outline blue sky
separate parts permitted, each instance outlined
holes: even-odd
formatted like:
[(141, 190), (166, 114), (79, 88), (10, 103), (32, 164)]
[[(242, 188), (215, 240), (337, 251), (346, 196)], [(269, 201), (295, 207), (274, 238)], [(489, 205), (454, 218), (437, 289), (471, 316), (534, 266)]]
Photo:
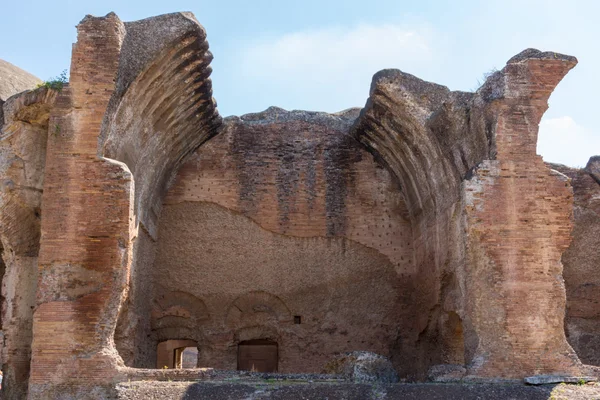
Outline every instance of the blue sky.
[(124, 22), (175, 11), (192, 11), (207, 30), (209, 42), (214, 55), (213, 70), (214, 95), (224, 116), (260, 111), (272, 105), (288, 109), (304, 109), (334, 112), (350, 107), (363, 106), (367, 98), (372, 75), (382, 68), (397, 68), (456, 90), (475, 90), (487, 71), (502, 68), (510, 57), (529, 46), (578, 56), (579, 64), (560, 84), (550, 99), (550, 107), (541, 124), (538, 150), (545, 160), (583, 167), (591, 155), (600, 154), (600, 128), (595, 120), (600, 90), (600, 23), (600, 0), (514, 0), (492, 1), (375, 0), (229, 1), (170, 1), (22, 0), (7, 2), (0, 7), (0, 57), (46, 80), (69, 67), (71, 46), (76, 38), (75, 26), (86, 14), (103, 15), (114, 10)]

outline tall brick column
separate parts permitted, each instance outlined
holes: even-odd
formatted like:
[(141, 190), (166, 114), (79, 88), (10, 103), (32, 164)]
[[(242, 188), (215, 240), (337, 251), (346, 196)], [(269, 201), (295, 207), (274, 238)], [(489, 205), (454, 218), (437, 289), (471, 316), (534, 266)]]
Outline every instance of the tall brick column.
[(51, 114), (43, 199), (43, 215), (39, 264), (39, 283), (34, 321), (29, 399), (75, 398), (103, 398), (116, 378), (120, 359), (114, 347), (113, 336), (130, 262), (130, 226), (133, 189), (131, 175), (124, 164), (97, 158), (98, 136), (107, 105), (113, 91), (124, 27), (116, 15), (110, 14), (102, 18), (87, 17), (78, 25), (78, 40), (73, 49), (70, 83), (61, 93)]
[(477, 348), (470, 366), (469, 374), (484, 377), (520, 378), (532, 374), (580, 373), (581, 364), (565, 338), (563, 322), (565, 310), (565, 290), (562, 275), (561, 255), (569, 245), (572, 225), (572, 192), (567, 178), (550, 170), (536, 153), (538, 126), (552, 91), (568, 71), (576, 65), (576, 58), (531, 50), (522, 53), (510, 60), (505, 68), (489, 78), (480, 93), (489, 103), (489, 108), (495, 115), (496, 160), (485, 160), (479, 165), (473, 178), (465, 182), (468, 243), (467, 286), (467, 310), (477, 335)]

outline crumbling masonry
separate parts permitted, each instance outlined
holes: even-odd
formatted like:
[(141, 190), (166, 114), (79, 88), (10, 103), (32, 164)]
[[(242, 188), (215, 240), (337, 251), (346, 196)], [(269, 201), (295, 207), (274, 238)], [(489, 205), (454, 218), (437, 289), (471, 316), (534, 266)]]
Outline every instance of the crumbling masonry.
[(512, 58), (474, 93), (456, 92), (394, 69), (376, 73), (365, 107), (331, 114), (269, 108), (265, 112), (221, 119), (212, 96), (210, 54), (204, 29), (190, 13), (175, 13), (126, 24), (113, 13), (101, 18), (88, 16), (81, 21), (73, 50), (69, 84), (61, 91), (39, 88), (0, 99), (0, 236), (2, 244), (2, 332), (3, 395), (10, 399), (113, 398), (116, 383), (135, 379), (201, 378), (206, 370), (162, 371), (156, 369), (158, 344), (171, 340), (198, 344), (198, 366), (223, 370), (241, 369), (242, 344), (262, 346), (277, 358), (264, 365), (284, 373), (318, 373), (338, 354), (360, 350), (387, 356), (402, 379), (423, 381), (432, 367), (447, 363), (458, 367), (464, 380), (511, 380), (539, 374), (581, 376), (597, 375), (600, 357), (600, 158), (592, 158), (584, 170), (545, 163), (536, 153), (538, 125), (554, 88), (577, 62), (574, 57), (528, 49)]

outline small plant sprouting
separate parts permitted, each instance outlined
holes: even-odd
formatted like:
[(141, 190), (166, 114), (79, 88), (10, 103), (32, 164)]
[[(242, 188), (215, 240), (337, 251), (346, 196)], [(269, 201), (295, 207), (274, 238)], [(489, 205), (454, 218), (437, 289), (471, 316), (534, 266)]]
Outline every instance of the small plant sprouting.
[(55, 137), (59, 135), (61, 131), (61, 129), (60, 125), (56, 124), (55, 123), (53, 134)]
[(489, 72), (484, 73), (482, 79), (478, 79), (477, 82), (477, 87), (471, 90), (474, 92), (475, 92), (486, 82), (488, 78), (498, 71), (494, 66), (493, 68), (488, 71)]
[(67, 72), (67, 70), (63, 70), (61, 74), (58, 76), (50, 79), (39, 84), (38, 85), (37, 87), (46, 87), (46, 88), (55, 90), (60, 92), (63, 89), (64, 85), (68, 83)]

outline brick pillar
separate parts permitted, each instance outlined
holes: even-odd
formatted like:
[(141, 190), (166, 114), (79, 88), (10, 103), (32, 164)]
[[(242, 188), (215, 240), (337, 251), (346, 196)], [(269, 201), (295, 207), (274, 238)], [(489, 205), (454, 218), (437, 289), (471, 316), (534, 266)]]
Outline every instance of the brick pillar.
[(79, 398), (103, 398), (117, 377), (120, 358), (114, 348), (113, 335), (130, 265), (130, 229), (133, 186), (131, 175), (125, 165), (97, 157), (98, 137), (107, 105), (113, 91), (124, 27), (116, 15), (110, 14), (102, 18), (86, 17), (78, 26), (78, 40), (73, 49), (70, 83), (58, 97), (50, 121), (43, 200), (37, 305), (34, 315), (32, 355), (29, 399)]
[(467, 288), (467, 309), (476, 332), (478, 344), (469, 369), (471, 376), (519, 378), (533, 374), (580, 373), (581, 364), (565, 338), (563, 322), (565, 310), (565, 290), (562, 275), (561, 255), (569, 245), (572, 225), (572, 192), (567, 178), (551, 171), (536, 153), (538, 125), (547, 105), (550, 94), (563, 77), (576, 63), (575, 58), (549, 53), (530, 54), (526, 51), (511, 60), (490, 84), (496, 86), (490, 92), (497, 96), (489, 102), (497, 116), (495, 124), (497, 155), (496, 160), (487, 160), (480, 164), (473, 178), (465, 183), (468, 245)]

